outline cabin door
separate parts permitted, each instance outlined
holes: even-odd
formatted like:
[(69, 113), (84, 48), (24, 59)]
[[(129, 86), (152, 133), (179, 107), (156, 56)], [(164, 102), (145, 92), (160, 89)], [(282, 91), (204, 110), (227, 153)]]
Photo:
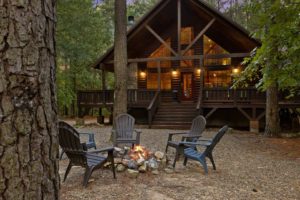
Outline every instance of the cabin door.
[(193, 78), (193, 73), (181, 73), (181, 86), (182, 94), (182, 98), (183, 102), (185, 100), (192, 100), (193, 94), (192, 88), (193, 80), (192, 82)]

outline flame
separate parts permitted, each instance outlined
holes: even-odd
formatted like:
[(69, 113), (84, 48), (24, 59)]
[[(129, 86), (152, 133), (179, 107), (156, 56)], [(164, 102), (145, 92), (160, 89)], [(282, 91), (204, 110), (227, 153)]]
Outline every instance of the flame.
[(136, 160), (141, 159), (141, 158), (146, 160), (147, 159), (148, 159), (149, 154), (148, 150), (144, 147), (140, 145), (135, 145), (133, 149), (130, 151), (129, 156), (132, 158), (130, 159)]

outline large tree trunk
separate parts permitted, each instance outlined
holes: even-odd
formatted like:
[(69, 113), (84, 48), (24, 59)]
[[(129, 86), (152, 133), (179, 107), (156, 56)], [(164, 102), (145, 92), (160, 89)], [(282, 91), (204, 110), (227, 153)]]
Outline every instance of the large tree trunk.
[(127, 39), (126, 32), (127, 28), (126, 7), (126, 0), (115, 0), (115, 36), (114, 59), (115, 82), (115, 94), (113, 114), (113, 118), (122, 113), (127, 113)]
[(26, 199), (30, 200), (35, 199), (58, 199), (59, 185), (58, 162), (57, 113), (55, 83), (55, 43), (54, 39), (55, 27), (55, 0), (46, 0), (14, 1), (0, 1), (0, 199)]
[(276, 84), (274, 84), (268, 88), (266, 94), (267, 99), (266, 104), (266, 122), (265, 131), (264, 135), (269, 137), (278, 136), (280, 129), (279, 115), (278, 98), (278, 88)]

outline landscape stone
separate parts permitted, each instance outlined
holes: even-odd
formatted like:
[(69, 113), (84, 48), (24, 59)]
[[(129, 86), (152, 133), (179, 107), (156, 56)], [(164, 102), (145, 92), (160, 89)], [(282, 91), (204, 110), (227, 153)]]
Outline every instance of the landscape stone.
[(127, 165), (129, 169), (137, 169), (138, 167), (135, 161), (131, 160), (129, 160)]
[(148, 164), (149, 168), (152, 169), (158, 169), (158, 165), (157, 161), (153, 158), (150, 158), (152, 159), (149, 159)]
[(145, 173), (147, 170), (147, 165), (145, 162), (144, 164), (140, 166), (138, 170), (140, 171), (138, 172)]
[(139, 171), (131, 169), (127, 169), (127, 176), (131, 178), (137, 178), (139, 174)]
[(116, 168), (117, 173), (118, 172), (122, 172), (126, 170), (126, 167), (122, 164), (118, 164)]
[(154, 154), (155, 157), (160, 160), (164, 157), (164, 153), (160, 151), (156, 151)]

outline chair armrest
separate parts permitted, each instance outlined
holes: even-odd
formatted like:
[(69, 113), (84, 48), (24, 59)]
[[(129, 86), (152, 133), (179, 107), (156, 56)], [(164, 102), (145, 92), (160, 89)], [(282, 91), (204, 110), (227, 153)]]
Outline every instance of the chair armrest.
[(197, 141), (199, 137), (200, 139), (201, 135), (197, 135), (191, 136), (192, 135), (188, 135), (186, 136), (182, 136), (182, 140), (180, 141), (186, 141), (186, 139), (190, 139), (197, 138)]
[(99, 150), (88, 151), (88, 153), (94, 153), (109, 152), (113, 152), (114, 151), (114, 147), (106, 147), (108, 148), (97, 149)]
[(137, 129), (134, 129), (135, 132), (139, 134), (143, 132), (142, 131)]
[(88, 132), (81, 132), (78, 134), (83, 135), (94, 135), (94, 133)]
[(197, 140), (198, 141), (210, 141), (211, 143), (212, 139), (213, 138), (206, 138), (202, 137)]
[(189, 133), (183, 132), (178, 132), (176, 133), (169, 133), (168, 136), (168, 141), (172, 141), (173, 134), (174, 135), (185, 135)]
[(181, 142), (178, 144), (183, 145), (192, 145), (197, 146), (195, 145), (205, 146), (206, 147), (211, 145), (213, 143), (210, 141), (201, 141), (197, 142)]

